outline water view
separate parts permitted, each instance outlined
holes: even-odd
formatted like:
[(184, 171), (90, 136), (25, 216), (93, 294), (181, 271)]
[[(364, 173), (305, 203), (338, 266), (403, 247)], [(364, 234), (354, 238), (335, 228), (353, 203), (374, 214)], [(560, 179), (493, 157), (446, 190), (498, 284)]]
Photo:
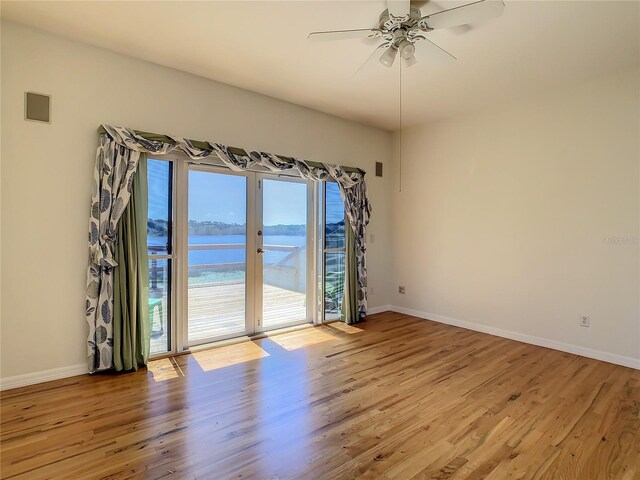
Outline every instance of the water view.
[[(198, 250), (190, 248), (189, 253), (189, 283), (196, 283), (220, 281), (244, 281), (244, 277), (246, 258), (246, 235), (189, 235), (188, 240), (189, 246), (205, 245), (220, 246), (213, 249), (204, 249)], [(285, 260), (289, 256), (306, 245), (306, 235), (264, 235), (264, 246), (286, 246), (291, 247), (290, 251), (284, 250), (270, 250), (266, 248), (263, 255), (265, 266), (274, 265)], [(166, 251), (166, 236), (159, 236), (149, 235), (148, 240), (150, 259), (154, 252), (162, 253)], [(236, 247), (232, 248), (222, 247), (227, 245)], [(196, 270), (203, 270), (199, 276)], [(210, 265), (209, 269), (201, 268)]]

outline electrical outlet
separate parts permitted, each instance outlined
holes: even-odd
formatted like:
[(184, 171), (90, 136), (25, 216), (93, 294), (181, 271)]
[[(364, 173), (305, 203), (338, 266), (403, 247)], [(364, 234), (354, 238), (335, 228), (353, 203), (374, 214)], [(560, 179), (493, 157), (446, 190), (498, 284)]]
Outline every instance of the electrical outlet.
[(368, 292), (370, 295), (374, 295), (375, 294), (374, 287), (370, 286), (372, 287), (368, 287)]
[(583, 327), (590, 327), (590, 320), (589, 316), (584, 315), (580, 317), (579, 321), (579, 325)]
[(403, 286), (399, 286), (398, 289), (398, 293), (401, 294), (405, 294), (405, 287)]
[(375, 236), (374, 234), (370, 234), (369, 237), (370, 241), (368, 242), (372, 244), (375, 243)]

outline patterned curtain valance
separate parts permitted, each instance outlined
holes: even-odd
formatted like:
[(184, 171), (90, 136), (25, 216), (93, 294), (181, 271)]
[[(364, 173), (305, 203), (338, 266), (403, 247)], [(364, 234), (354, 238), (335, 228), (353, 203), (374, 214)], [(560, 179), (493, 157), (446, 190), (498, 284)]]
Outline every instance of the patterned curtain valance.
[[(161, 144), (167, 143), (175, 149), (183, 150), (176, 144), (176, 140), (172, 136), (136, 130), (127, 129), (135, 135), (149, 142), (157, 142)], [(195, 147), (202, 150), (212, 150), (213, 146), (209, 142), (194, 140), (189, 141)], [(227, 146), (228, 151), (236, 156), (245, 157), (249, 157), (250, 154), (242, 148)], [(293, 168), (294, 159), (290, 157), (279, 155), (274, 155), (280, 163), (293, 165), (288, 168)], [(359, 173), (363, 174), (367, 173), (363, 170), (355, 167), (343, 166), (342, 168), (348, 173)], [(313, 167), (323, 167), (322, 163), (310, 161), (305, 161), (306, 164)], [(98, 129), (98, 133), (102, 135), (108, 132), (103, 124)]]

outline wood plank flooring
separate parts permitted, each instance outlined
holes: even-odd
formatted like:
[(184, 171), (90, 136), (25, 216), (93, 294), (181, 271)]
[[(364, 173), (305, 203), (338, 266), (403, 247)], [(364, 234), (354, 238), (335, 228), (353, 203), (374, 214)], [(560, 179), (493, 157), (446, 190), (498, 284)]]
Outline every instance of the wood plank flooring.
[(355, 327), (337, 323), (154, 362), (147, 369), (132, 374), (84, 376), (3, 392), (1, 399), (1, 477), (5, 479), (127, 479), (318, 479), (381, 478), (457, 480), (464, 479), (634, 480), (640, 478), (640, 371), (394, 313), (382, 313)]

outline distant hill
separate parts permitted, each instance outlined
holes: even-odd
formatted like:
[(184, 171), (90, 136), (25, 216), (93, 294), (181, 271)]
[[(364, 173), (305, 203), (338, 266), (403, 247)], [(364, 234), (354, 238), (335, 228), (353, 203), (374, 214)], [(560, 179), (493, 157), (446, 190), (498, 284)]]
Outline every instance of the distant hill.
[(148, 219), (147, 230), (148, 228), (148, 235), (153, 236), (166, 236), (168, 232), (168, 226), (166, 220), (155, 219)]
[[(189, 222), (189, 234), (194, 235), (243, 235), (246, 231), (246, 224), (228, 223), (216, 221), (203, 221), (199, 222), (193, 220)], [(298, 225), (273, 225), (265, 226), (264, 231), (264, 235), (281, 235), (302, 236), (306, 234), (306, 226), (302, 224)], [(160, 219), (148, 219), (148, 235), (153, 236), (166, 236), (168, 231), (167, 221)], [(340, 229), (340, 224), (331, 224), (327, 226), (327, 232), (329, 233)]]

